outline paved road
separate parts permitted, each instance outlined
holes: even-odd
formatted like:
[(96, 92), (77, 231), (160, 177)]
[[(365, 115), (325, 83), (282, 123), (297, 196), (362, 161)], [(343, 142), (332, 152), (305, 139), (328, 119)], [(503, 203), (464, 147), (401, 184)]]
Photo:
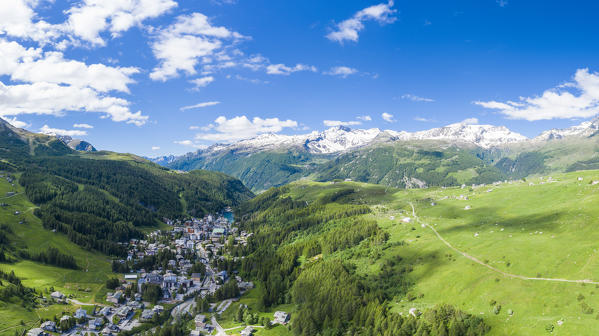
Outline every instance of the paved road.
[(187, 300), (173, 308), (171, 312), (171, 316), (174, 318), (173, 323), (175, 323), (175, 320), (183, 314), (186, 313), (191, 313), (191, 309), (196, 306), (195, 305), (195, 301), (193, 298)]
[(227, 334), (223, 328), (220, 325), (214, 316), (212, 316), (211, 321), (212, 324), (215, 328), (217, 332), (216, 336), (227, 336)]
[(458, 253), (474, 262), (483, 266), (495, 272), (507, 277), (519, 279), (523, 280), (544, 281), (559, 282), (576, 283), (595, 284), (599, 284), (599, 281), (595, 281), (587, 279), (579, 280), (575, 280), (556, 278), (528, 277), (511, 273), (505, 272), (494, 267), (488, 264), (481, 261), (475, 257), (468, 254), (456, 248), (440, 235), (436, 229), (432, 226), (427, 223), (421, 221), (416, 214), (414, 205), (410, 202), (412, 209), (413, 216), (416, 221), (431, 229), (439, 239), (447, 246)]

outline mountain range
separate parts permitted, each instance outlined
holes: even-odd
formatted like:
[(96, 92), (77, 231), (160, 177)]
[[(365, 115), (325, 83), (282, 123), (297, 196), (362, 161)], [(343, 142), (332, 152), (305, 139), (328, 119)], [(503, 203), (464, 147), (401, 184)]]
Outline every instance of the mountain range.
[(344, 179), (349, 178), (372, 183), (383, 183), (396, 187), (407, 187), (492, 182), (496, 179), (519, 178), (529, 175), (572, 169), (590, 160), (594, 162), (596, 155), (594, 148), (597, 141), (594, 137), (599, 129), (599, 118), (569, 128), (548, 130), (531, 139), (502, 126), (480, 125), (464, 122), (417, 132), (412, 132), (374, 129), (352, 129), (342, 126), (333, 127), (323, 131), (297, 135), (264, 134), (257, 137), (228, 144), (218, 144), (180, 156), (169, 156), (149, 159), (161, 165), (178, 170), (208, 169), (223, 172), (238, 178), (253, 190), (257, 192), (303, 178), (308, 178), (320, 181), (337, 178)]

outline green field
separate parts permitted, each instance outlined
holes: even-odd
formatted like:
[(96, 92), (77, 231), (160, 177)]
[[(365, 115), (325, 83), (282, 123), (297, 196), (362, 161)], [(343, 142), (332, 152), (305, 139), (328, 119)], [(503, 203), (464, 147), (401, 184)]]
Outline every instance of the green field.
[[(375, 215), (381, 226), (391, 233), (391, 241), (404, 241), (409, 244), (385, 253), (396, 253), (415, 264), (411, 277), (414, 283), (413, 291), (417, 299), (411, 302), (401, 301), (395, 303), (394, 309), (406, 313), (410, 307), (425, 308), (440, 303), (448, 303), (468, 312), (481, 315), (493, 326), (491, 335), (529, 335), (544, 334), (549, 324), (554, 326), (553, 334), (562, 335), (595, 334), (599, 328), (599, 285), (539, 280), (525, 280), (505, 275), (474, 262), (448, 247), (427, 227), (422, 227), (423, 222), (432, 225), (446, 241), (454, 247), (503, 272), (529, 278), (546, 278), (572, 280), (591, 280), (599, 283), (598, 233), (599, 219), (599, 185), (590, 185), (590, 181), (599, 179), (599, 172), (588, 171), (553, 176), (554, 182), (539, 178), (499, 185), (462, 189), (458, 188), (402, 191), (393, 194), (395, 200), (385, 204)], [(399, 220), (405, 216), (412, 217), (410, 202), (414, 204), (421, 222), (404, 223)], [(492, 300), (503, 307), (497, 315), (493, 313)], [(583, 305), (590, 307), (583, 312)], [(460, 199), (461, 194), (469, 200)], [(365, 270), (367, 263), (362, 261)], [(507, 313), (511, 308), (513, 315)]]
[[(44, 250), (51, 246), (57, 248), (64, 253), (75, 257), (80, 270), (72, 270), (45, 265), (30, 261), (22, 261), (12, 264), (0, 264), (0, 270), (7, 272), (14, 271), (16, 275), (22, 279), (25, 286), (34, 288), (46, 294), (47, 290), (51, 287), (82, 302), (89, 303), (94, 302), (105, 294), (104, 283), (108, 276), (112, 275), (109, 258), (100, 254), (86, 251), (69, 241), (67, 237), (62, 234), (54, 233), (43, 228), (40, 220), (33, 215), (34, 205), (28, 201), (24, 194), (24, 189), (17, 184), (13, 186), (4, 178), (0, 178), (0, 202), (8, 205), (0, 207), (0, 223), (9, 225), (12, 230), (10, 245), (15, 249), (23, 249), (33, 253)], [(21, 319), (28, 327), (42, 318), (51, 318), (55, 315), (59, 315), (64, 311), (74, 311), (77, 307), (65, 305), (53, 305), (29, 311), (17, 303), (0, 302), (0, 335), (13, 335), (14, 331), (11, 327), (20, 325)], [(6, 198), (6, 192), (17, 192), (16, 196)], [(15, 215), (15, 211), (19, 211), (20, 215)]]
[[(376, 258), (356, 252), (356, 248), (341, 251), (329, 257), (349, 260), (358, 267), (357, 272), (365, 275), (378, 273), (384, 260), (401, 257), (405, 263), (414, 266), (408, 277), (413, 284), (408, 296), (397, 297), (392, 303), (392, 309), (405, 315), (410, 308), (426, 309), (441, 303), (450, 304), (464, 311), (483, 317), (493, 327), (489, 335), (543, 335), (553, 326), (553, 335), (587, 335), (599, 332), (599, 214), (599, 184), (593, 185), (592, 180), (599, 180), (598, 170), (553, 175), (550, 181), (548, 176), (472, 188), (436, 188), (412, 190), (395, 190), (373, 185), (350, 182), (333, 184), (327, 183), (299, 182), (291, 184), (288, 194), (294, 199), (310, 202), (335, 189), (354, 188), (360, 201), (370, 204), (374, 212), (364, 216), (376, 219), (380, 227), (390, 233), (389, 245)], [(431, 225), (455, 250), (446, 245), (425, 223)], [(414, 218), (410, 204), (414, 205), (419, 221)], [(478, 263), (459, 253), (461, 252), (477, 259)], [(410, 223), (402, 222), (404, 216), (413, 219)], [(499, 304), (501, 308), (496, 315), (494, 311)]]

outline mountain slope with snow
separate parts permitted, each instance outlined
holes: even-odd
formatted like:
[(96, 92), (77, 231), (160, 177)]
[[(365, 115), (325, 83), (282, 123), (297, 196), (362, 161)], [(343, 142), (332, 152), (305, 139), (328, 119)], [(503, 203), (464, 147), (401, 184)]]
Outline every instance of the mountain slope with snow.
[(599, 131), (599, 118), (595, 118), (595, 119), (588, 121), (582, 123), (568, 128), (562, 129), (554, 129), (546, 131), (537, 136), (532, 140), (538, 141), (542, 141), (557, 140), (572, 136), (585, 137), (591, 136)]

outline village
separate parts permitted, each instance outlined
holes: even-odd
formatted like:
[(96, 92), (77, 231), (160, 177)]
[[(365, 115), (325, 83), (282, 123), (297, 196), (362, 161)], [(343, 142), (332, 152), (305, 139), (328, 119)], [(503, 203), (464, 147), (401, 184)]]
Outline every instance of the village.
[[(125, 244), (128, 252), (126, 259), (113, 260), (113, 272), (124, 274), (123, 279), (110, 279), (105, 286), (111, 290), (106, 294), (105, 303), (86, 305), (58, 291), (51, 292), (48, 299), (55, 303), (72, 304), (82, 306), (72, 314), (42, 322), (40, 326), (29, 331), (27, 336), (66, 335), (117, 335), (122, 332), (134, 332), (144, 324), (160, 325), (167, 322), (174, 323), (184, 318), (193, 321), (190, 335), (195, 336), (215, 334), (226, 335), (214, 316), (209, 321), (206, 316), (212, 313), (219, 317), (241, 295), (255, 286), (252, 282), (243, 280), (235, 271), (229, 272), (214, 266), (225, 260), (228, 249), (245, 246), (252, 233), (241, 231), (234, 225), (232, 210), (226, 207), (220, 214), (210, 214), (203, 217), (184, 220), (163, 219), (172, 230), (157, 230), (148, 234), (144, 240), (133, 239)], [(290, 317), (286, 312), (276, 311), (271, 324), (287, 324)], [(207, 310), (197, 309), (197, 301), (217, 297), (217, 302), (210, 303)], [(255, 329), (249, 325), (239, 333), (245, 336), (252, 335)], [(237, 262), (243, 256), (232, 258)]]

